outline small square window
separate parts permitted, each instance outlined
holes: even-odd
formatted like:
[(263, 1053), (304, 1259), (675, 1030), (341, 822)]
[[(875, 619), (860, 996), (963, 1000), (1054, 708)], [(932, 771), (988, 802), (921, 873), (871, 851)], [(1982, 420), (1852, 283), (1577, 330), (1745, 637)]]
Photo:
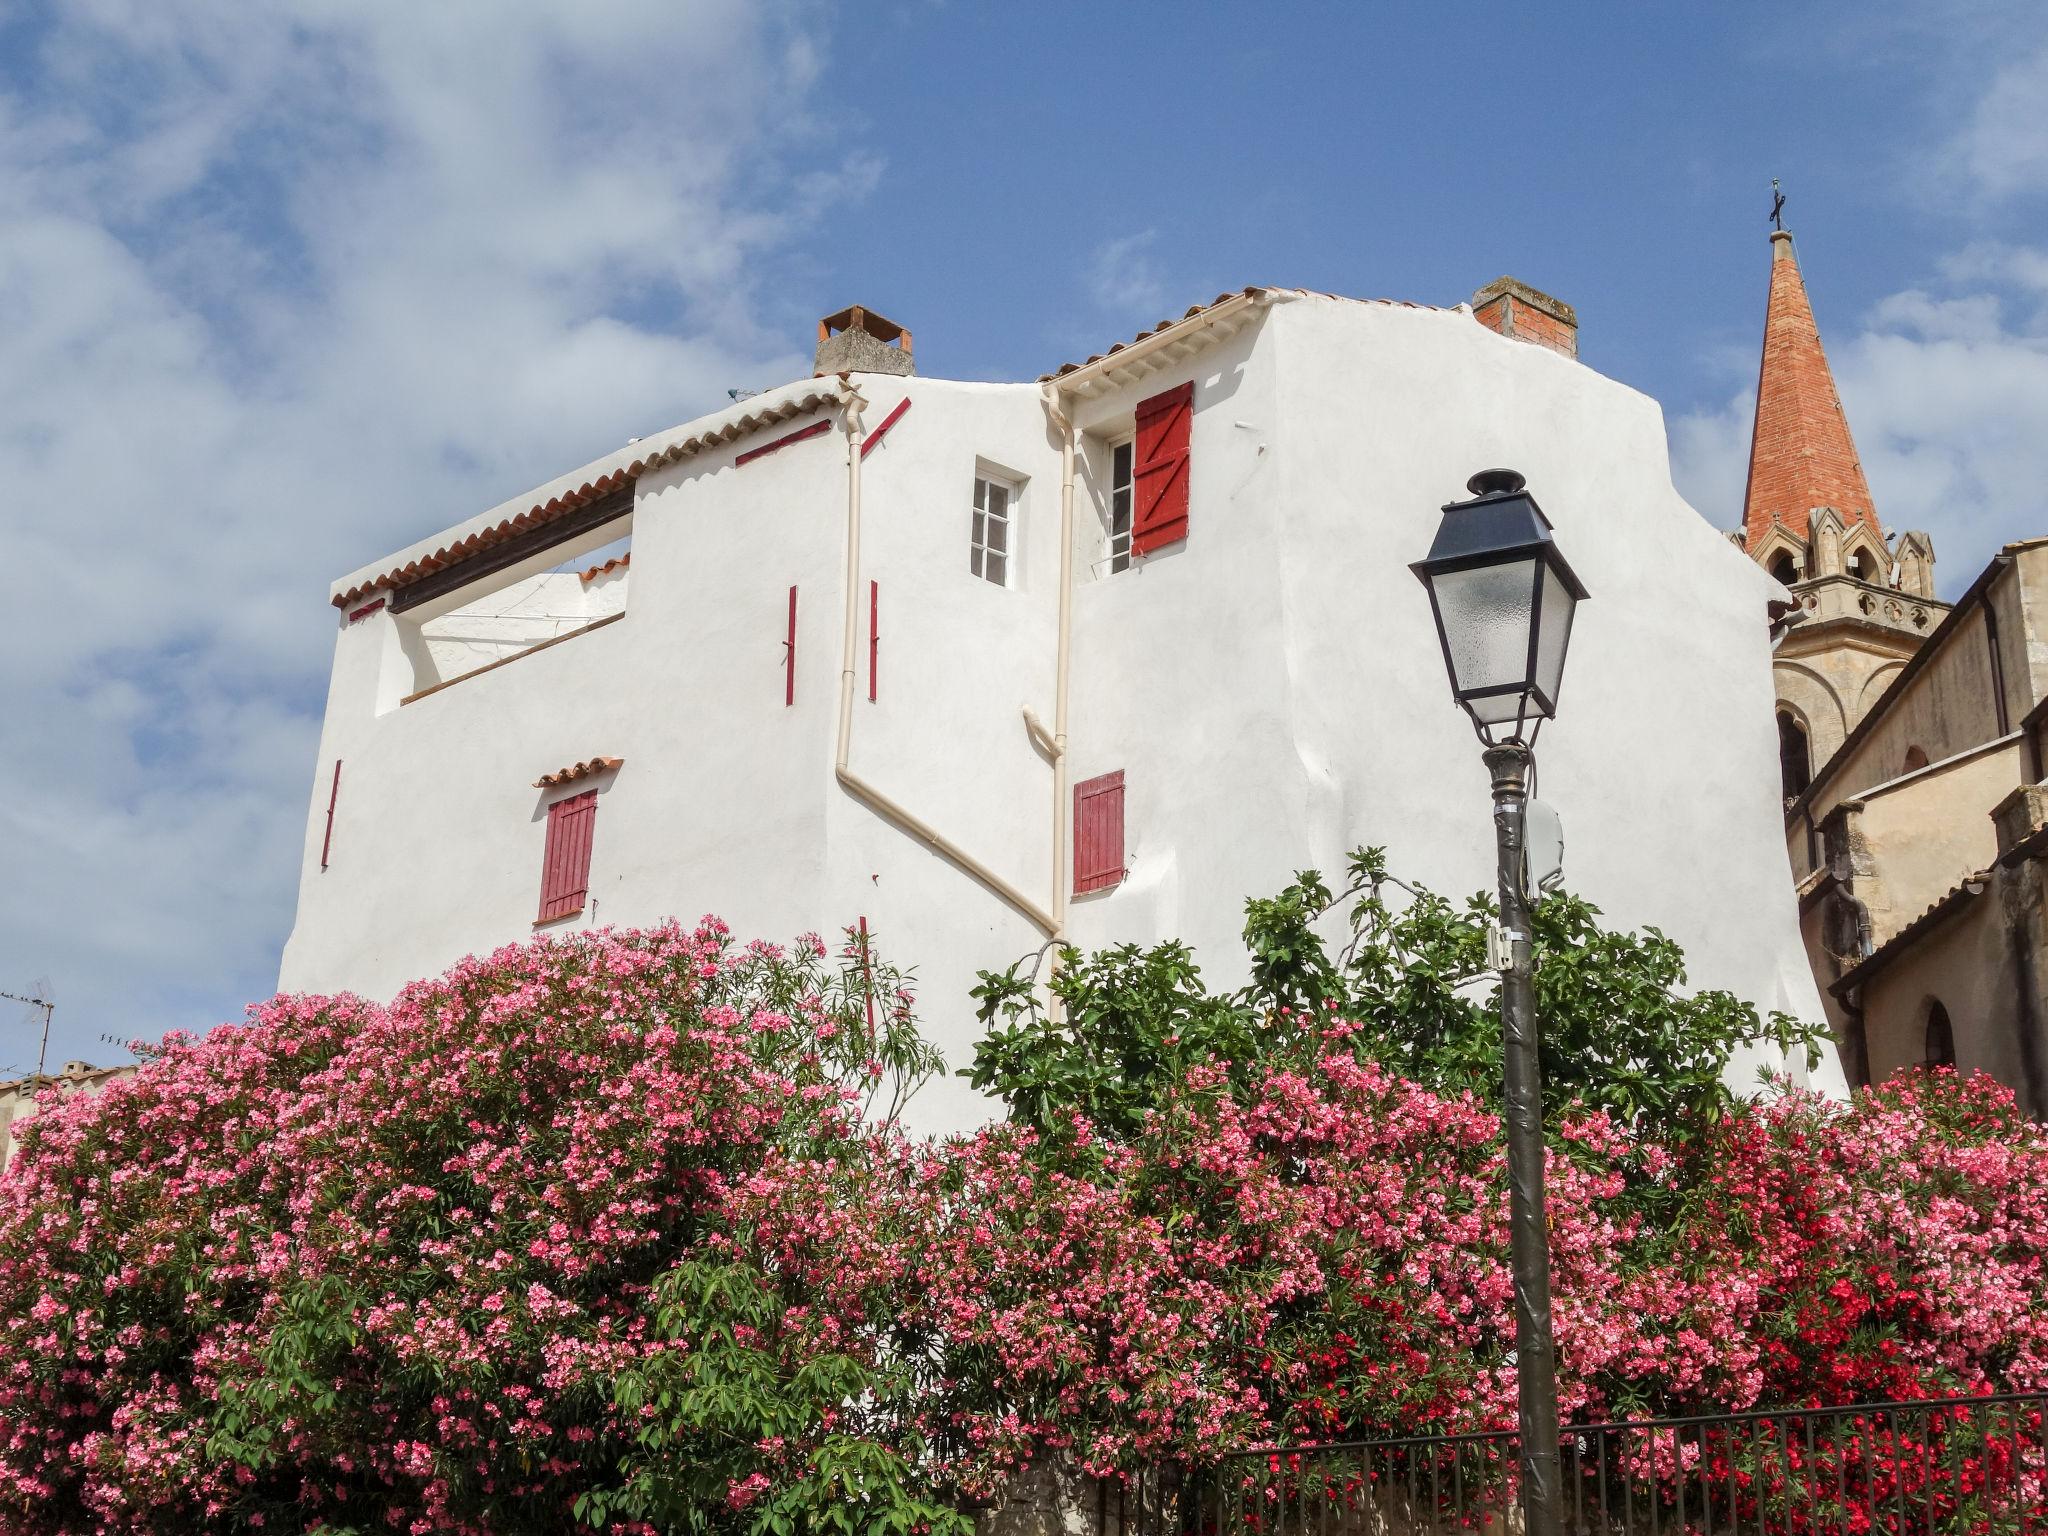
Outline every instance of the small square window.
[(1115, 444), (1111, 449), (1109, 567), (1111, 572), (1125, 571), (1130, 567), (1132, 550), (1132, 516), (1134, 492), (1134, 440), (1128, 439)]
[(970, 570), (972, 574), (999, 586), (1008, 586), (1007, 574), (1012, 554), (1011, 526), (1016, 497), (1016, 485), (992, 475), (978, 474), (974, 482), (970, 552)]

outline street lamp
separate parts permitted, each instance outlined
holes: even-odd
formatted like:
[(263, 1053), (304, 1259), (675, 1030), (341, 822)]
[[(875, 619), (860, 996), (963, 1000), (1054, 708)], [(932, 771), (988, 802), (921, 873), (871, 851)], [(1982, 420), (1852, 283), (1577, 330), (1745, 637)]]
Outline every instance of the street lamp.
[(1495, 807), (1501, 927), (1496, 944), (1501, 981), (1512, 1268), (1515, 1294), (1519, 1432), (1524, 1526), (1527, 1536), (1561, 1536), (1560, 1452), (1544, 1187), (1544, 1151), (1540, 1061), (1534, 1013), (1525, 826), (1533, 741), (1542, 721), (1554, 714), (1575, 605), (1588, 595), (1552, 541), (1550, 526), (1517, 472), (1497, 468), (1476, 474), (1467, 482), (1474, 499), (1448, 504), (1429, 555), (1410, 567), (1428, 589), (1454, 698), (1468, 713), (1484, 745)]

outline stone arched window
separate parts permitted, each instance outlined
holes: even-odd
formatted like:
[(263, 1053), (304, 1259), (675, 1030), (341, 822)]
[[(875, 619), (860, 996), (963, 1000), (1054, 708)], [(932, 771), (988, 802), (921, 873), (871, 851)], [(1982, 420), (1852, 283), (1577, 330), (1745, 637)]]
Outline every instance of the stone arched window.
[(1904, 758), (1903, 771), (1909, 773), (1928, 766), (1929, 758), (1925, 750), (1916, 743), (1908, 747)]
[(1789, 586), (1798, 580), (1798, 572), (1790, 554), (1781, 552), (1771, 563), (1769, 569), (1771, 576), (1782, 584)]
[(1865, 583), (1877, 585), (1884, 585), (1884, 575), (1877, 559), (1868, 548), (1858, 549), (1853, 561), (1853, 570), (1856, 577)]
[(1786, 799), (1792, 799), (1804, 792), (1811, 782), (1811, 758), (1807, 731), (1791, 710), (1781, 708), (1777, 714), (1783, 792)]
[(1953, 1069), (1957, 1064), (1952, 1024), (1945, 1006), (1937, 999), (1929, 1004), (1925, 1028), (1925, 1064), (1928, 1069), (1944, 1068)]

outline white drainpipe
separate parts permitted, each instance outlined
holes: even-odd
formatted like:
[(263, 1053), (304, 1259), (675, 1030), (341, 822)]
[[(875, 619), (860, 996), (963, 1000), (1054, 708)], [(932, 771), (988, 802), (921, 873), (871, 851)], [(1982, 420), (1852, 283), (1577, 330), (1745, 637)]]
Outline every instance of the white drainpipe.
[(1048, 747), (1053, 767), (1051, 938), (1064, 943), (1069, 889), (1069, 768), (1067, 755), (1073, 594), (1074, 508), (1076, 430), (1070, 415), (1063, 409), (1058, 384), (1049, 381), (1041, 390), (1047, 414), (1061, 434), (1060, 525), (1060, 579), (1057, 629), (1054, 720)]
[(1032, 921), (1049, 938), (1057, 935), (1057, 921), (1021, 890), (851, 771), (849, 764), (858, 635), (858, 601), (861, 565), (861, 484), (862, 448), (865, 438), (862, 414), (867, 402), (852, 380), (842, 375), (843, 415), (847, 447), (848, 471), (845, 614), (834, 777), (850, 794), (957, 866)]

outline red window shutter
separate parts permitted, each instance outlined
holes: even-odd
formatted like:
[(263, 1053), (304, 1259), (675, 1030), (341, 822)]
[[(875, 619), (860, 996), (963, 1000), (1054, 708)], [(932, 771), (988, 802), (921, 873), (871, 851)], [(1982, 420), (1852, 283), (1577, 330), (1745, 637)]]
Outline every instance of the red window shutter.
[(548, 922), (576, 914), (583, 909), (587, 895), (597, 793), (594, 789), (556, 802), (550, 805), (538, 922)]
[(1124, 838), (1124, 774), (1121, 770), (1078, 783), (1074, 789), (1074, 894), (1111, 888), (1122, 882), (1125, 865)]
[(1190, 433), (1192, 413), (1193, 381), (1140, 402), (1136, 410), (1132, 551), (1140, 556), (1188, 537)]

